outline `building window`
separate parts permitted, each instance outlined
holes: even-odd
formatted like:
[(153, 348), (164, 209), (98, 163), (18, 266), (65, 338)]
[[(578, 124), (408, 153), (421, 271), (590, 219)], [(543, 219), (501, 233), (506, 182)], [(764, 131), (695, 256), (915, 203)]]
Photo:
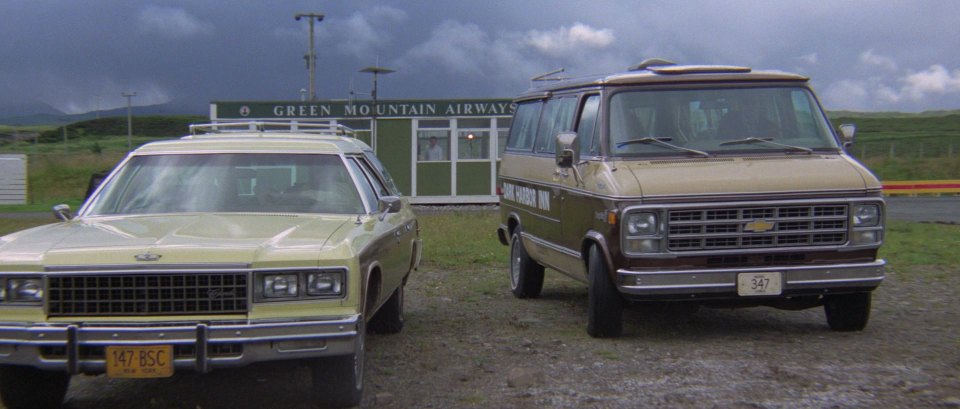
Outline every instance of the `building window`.
[(489, 130), (458, 130), (458, 160), (478, 160), (489, 159), (490, 134)]
[(425, 130), (421, 129), (417, 131), (418, 141), (417, 140), (418, 149), (418, 161), (445, 161), (449, 160), (450, 130)]

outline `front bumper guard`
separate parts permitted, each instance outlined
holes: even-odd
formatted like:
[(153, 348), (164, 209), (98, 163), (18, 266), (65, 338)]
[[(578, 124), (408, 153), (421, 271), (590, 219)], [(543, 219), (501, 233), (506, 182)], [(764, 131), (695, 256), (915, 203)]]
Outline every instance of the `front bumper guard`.
[(737, 275), (741, 273), (776, 272), (782, 273), (782, 289), (784, 294), (812, 294), (851, 290), (873, 290), (885, 279), (885, 260), (877, 260), (869, 263), (859, 263), (807, 266), (759, 267), (720, 269), (680, 270), (656, 271), (638, 271), (623, 269), (617, 270), (619, 291), (628, 296), (644, 296), (690, 298), (695, 298), (699, 295), (718, 296), (728, 294), (737, 295)]
[[(190, 358), (176, 358), (173, 365), (176, 370), (207, 372), (218, 367), (238, 367), (261, 361), (343, 355), (353, 353), (360, 315), (353, 315), (334, 319), (319, 319), (295, 321), (269, 321), (189, 323), (88, 323), (44, 324), (0, 323), (0, 364), (24, 365), (46, 370), (65, 371), (72, 374), (83, 373), (99, 373), (105, 371), (105, 359), (81, 359), (81, 347), (166, 345), (194, 345), (195, 356)], [(243, 352), (236, 356), (210, 357), (207, 352), (211, 344), (243, 344)], [(61, 347), (66, 349), (66, 358), (44, 358), (41, 353), (41, 347)]]

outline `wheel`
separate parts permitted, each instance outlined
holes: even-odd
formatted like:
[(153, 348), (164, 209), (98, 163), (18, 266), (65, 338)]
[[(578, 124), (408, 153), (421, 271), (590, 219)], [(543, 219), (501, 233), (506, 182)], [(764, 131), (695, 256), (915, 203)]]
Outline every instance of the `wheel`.
[(537, 298), (541, 293), (543, 285), (544, 275), (544, 267), (530, 258), (525, 249), (521, 241), (519, 229), (516, 229), (511, 238), (510, 259), (510, 268), (511, 290), (515, 297), (520, 298)]
[(362, 395), (365, 339), (366, 333), (362, 316), (357, 329), (357, 335), (355, 339), (354, 354), (324, 358), (314, 361), (312, 368), (312, 384), (317, 403), (322, 407), (333, 408), (339, 408), (350, 407), (359, 405)]
[(830, 328), (835, 331), (859, 331), (864, 329), (868, 323), (871, 306), (871, 292), (836, 295), (824, 296), (824, 310)]
[(7, 409), (36, 409), (59, 408), (62, 403), (68, 389), (70, 378), (69, 374), (62, 372), (45, 371), (30, 367), (21, 366), (3, 365), (0, 369), (0, 397)]
[(615, 285), (610, 281), (609, 270), (597, 246), (591, 246), (588, 255), (588, 322), (587, 331), (590, 336), (597, 338), (608, 338), (619, 337), (622, 333), (622, 318), (623, 300)]
[(372, 333), (387, 334), (393, 334), (398, 333), (403, 329), (404, 323), (403, 309), (404, 295), (404, 286), (401, 284), (393, 293), (388, 300), (373, 317), (369, 324), (369, 330)]

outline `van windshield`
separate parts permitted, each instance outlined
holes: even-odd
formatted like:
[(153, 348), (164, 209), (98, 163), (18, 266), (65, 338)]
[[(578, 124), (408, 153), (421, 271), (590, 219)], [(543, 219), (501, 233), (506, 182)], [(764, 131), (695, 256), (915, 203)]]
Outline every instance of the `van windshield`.
[(803, 87), (753, 87), (747, 88), (698, 89), (694, 90), (644, 90), (619, 92), (612, 96), (609, 111), (609, 151), (611, 156), (701, 156), (713, 154), (752, 152), (776, 152), (809, 153), (815, 150), (838, 150), (838, 145), (815, 99), (808, 89)]

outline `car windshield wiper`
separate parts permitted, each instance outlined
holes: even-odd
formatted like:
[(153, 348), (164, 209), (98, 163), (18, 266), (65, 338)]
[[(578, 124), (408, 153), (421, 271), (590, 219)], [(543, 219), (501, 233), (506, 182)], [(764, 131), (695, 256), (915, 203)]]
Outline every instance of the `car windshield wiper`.
[(810, 148), (773, 142), (773, 138), (765, 138), (749, 137), (747, 138), (719, 143), (720, 146), (733, 145), (747, 144), (762, 143), (774, 146), (791, 149), (804, 152), (809, 154), (813, 153), (813, 149)]
[(705, 157), (709, 157), (711, 155), (706, 152), (694, 149), (678, 146), (667, 142), (672, 139), (670, 138), (643, 137), (643, 138), (634, 139), (618, 143), (617, 148), (632, 144), (651, 144), (665, 147), (684, 152), (691, 153)]

